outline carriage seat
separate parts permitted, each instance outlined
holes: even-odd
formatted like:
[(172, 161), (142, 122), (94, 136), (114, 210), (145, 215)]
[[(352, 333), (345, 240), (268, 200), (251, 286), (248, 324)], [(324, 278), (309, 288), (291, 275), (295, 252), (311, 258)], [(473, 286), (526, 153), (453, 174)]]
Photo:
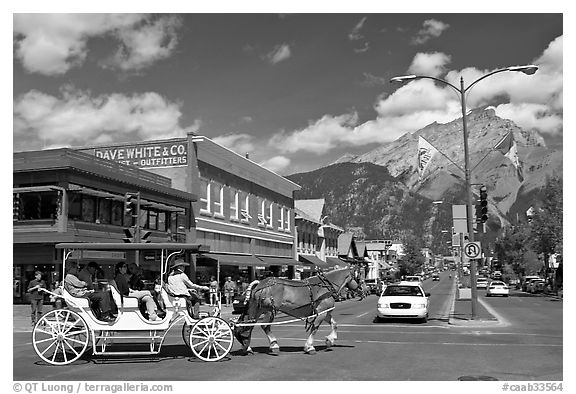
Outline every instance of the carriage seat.
[(121, 306), (125, 308), (139, 308), (139, 301), (137, 297), (123, 296), (118, 291), (116, 283), (113, 279), (109, 283), (112, 294), (113, 299), (117, 306)]

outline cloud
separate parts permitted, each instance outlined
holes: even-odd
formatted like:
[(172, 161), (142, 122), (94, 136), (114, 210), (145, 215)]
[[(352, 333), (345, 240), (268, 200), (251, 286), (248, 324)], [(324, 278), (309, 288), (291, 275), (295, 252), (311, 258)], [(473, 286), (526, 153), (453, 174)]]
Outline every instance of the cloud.
[(85, 62), (89, 51), (88, 42), (91, 38), (112, 37), (120, 47), (115, 56), (108, 64), (116, 65), (125, 70), (134, 68), (140, 69), (170, 55), (176, 44), (175, 31), (178, 26), (176, 17), (168, 16), (156, 17), (140, 14), (14, 14), (14, 22), (13, 29), (15, 58), (19, 60), (26, 71), (52, 76), (64, 74), (74, 67), (78, 67)]
[(141, 23), (134, 27), (117, 29), (116, 36), (122, 43), (115, 54), (106, 64), (114, 68), (117, 68), (123, 71), (140, 70), (149, 66), (157, 61), (170, 57), (176, 47), (178, 40), (177, 32), (183, 23), (178, 16), (165, 16), (153, 21), (148, 21)]
[(282, 44), (274, 47), (274, 49), (263, 57), (272, 64), (276, 64), (282, 61), (286, 60), (291, 57), (291, 50), (289, 44)]
[(246, 134), (228, 134), (223, 136), (219, 136), (211, 139), (215, 142), (226, 147), (240, 155), (244, 156), (248, 153), (255, 152), (255, 147), (253, 141), (253, 136)]
[[(77, 90), (71, 87), (62, 88), (59, 97), (32, 90), (16, 98), (13, 111), (14, 121), (14, 141), (35, 139), (43, 142), (45, 146), (81, 146), (90, 143), (105, 143), (130, 140), (137, 141), (185, 136), (188, 131), (196, 131), (199, 126), (198, 122), (186, 129), (180, 127), (178, 123), (182, 114), (179, 105), (168, 101), (157, 93), (151, 92), (130, 95), (116, 94), (93, 96), (88, 92)], [(17, 148), (33, 149), (41, 147), (29, 146), (22, 146)]]
[(438, 77), (444, 73), (445, 66), (451, 62), (451, 58), (450, 56), (440, 52), (436, 52), (432, 53), (420, 53), (416, 54), (408, 70), (408, 72), (419, 75), (425, 75)]
[(412, 38), (411, 44), (416, 45), (423, 44), (432, 38), (439, 37), (443, 31), (450, 27), (449, 25), (443, 22), (433, 19), (429, 19), (424, 21), (422, 27), (415, 37)]
[(261, 162), (258, 164), (274, 172), (278, 173), (282, 173), (291, 164), (291, 160), (284, 156), (275, 156), (267, 160)]
[(373, 74), (366, 72), (363, 73), (364, 79), (361, 83), (366, 86), (370, 86), (387, 85), (389, 81), (386, 78), (373, 75)]
[(363, 53), (369, 50), (370, 47), (368, 42), (365, 42), (363, 47), (361, 48), (356, 48), (355, 47), (354, 52), (359, 53)]
[(554, 135), (560, 135), (562, 131), (563, 125), (562, 115), (557, 112), (551, 111), (548, 106), (540, 104), (533, 104), (529, 103), (513, 104), (508, 103), (499, 105), (495, 109), (496, 114), (500, 117), (512, 120), (520, 127), (524, 129), (535, 129), (543, 133)]
[(363, 27), (367, 19), (367, 17), (363, 17), (354, 27), (350, 33), (348, 35), (349, 40), (353, 41), (354, 40), (359, 40), (363, 38), (363, 35), (361, 35), (360, 31)]
[[(451, 88), (428, 79), (418, 79), (401, 86), (391, 94), (382, 94), (374, 103), (376, 118), (359, 124), (356, 112), (339, 115), (325, 115), (301, 129), (274, 134), (269, 143), (283, 153), (292, 153), (304, 151), (322, 155), (336, 148), (346, 146), (359, 146), (393, 141), (406, 133), (416, 131), (434, 122), (445, 123), (461, 117), (460, 95)], [(480, 81), (466, 96), (468, 109), (500, 103), (496, 108), (497, 115), (512, 120), (521, 127), (555, 135), (561, 135), (563, 124), (562, 37), (557, 37), (533, 62), (541, 68), (532, 77), (519, 72), (502, 72)], [(417, 54), (408, 70), (432, 76), (440, 76), (451, 57), (441, 53), (431, 54)], [(458, 87), (461, 75), (467, 85), (498, 68), (485, 70), (470, 67), (460, 70), (449, 70), (443, 78)], [(367, 82), (379, 83), (380, 79), (364, 72)]]

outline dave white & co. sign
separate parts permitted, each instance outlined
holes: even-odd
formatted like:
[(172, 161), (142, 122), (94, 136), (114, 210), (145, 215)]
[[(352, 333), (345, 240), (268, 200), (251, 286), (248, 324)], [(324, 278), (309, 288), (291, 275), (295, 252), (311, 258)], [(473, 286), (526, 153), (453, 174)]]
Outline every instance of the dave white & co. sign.
[(187, 142), (160, 142), (151, 144), (100, 148), (95, 148), (94, 151), (96, 157), (143, 168), (177, 167), (187, 165)]

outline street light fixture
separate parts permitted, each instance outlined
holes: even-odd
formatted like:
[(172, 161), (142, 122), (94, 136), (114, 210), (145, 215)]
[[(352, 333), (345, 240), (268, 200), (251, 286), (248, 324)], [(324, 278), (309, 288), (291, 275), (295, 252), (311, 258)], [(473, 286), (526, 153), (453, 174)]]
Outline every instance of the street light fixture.
[[(513, 66), (500, 69), (491, 72), (477, 79), (465, 88), (463, 76), (460, 77), (460, 86), (459, 88), (449, 82), (439, 78), (429, 76), (409, 75), (395, 77), (390, 79), (390, 83), (403, 83), (419, 79), (430, 79), (451, 87), (460, 95), (463, 127), (464, 149), (465, 173), (465, 184), (467, 199), (467, 226), (469, 242), (474, 242), (473, 219), (473, 210), (471, 182), (471, 173), (469, 166), (468, 133), (466, 119), (466, 108), (465, 95), (473, 86), (482, 80), (497, 73), (510, 71), (515, 72), (521, 72), (527, 75), (533, 75), (539, 68), (534, 65), (527, 65), (523, 66)], [(472, 319), (475, 319), (477, 315), (477, 299), (476, 276), (476, 264), (472, 263), (470, 272), (471, 282), (471, 299)]]

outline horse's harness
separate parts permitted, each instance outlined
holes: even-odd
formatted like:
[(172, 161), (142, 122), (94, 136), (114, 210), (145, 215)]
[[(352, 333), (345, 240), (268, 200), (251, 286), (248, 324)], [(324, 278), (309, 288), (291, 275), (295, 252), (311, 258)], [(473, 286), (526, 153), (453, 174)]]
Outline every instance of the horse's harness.
[[(325, 276), (324, 272), (318, 271), (316, 276), (313, 278), (317, 278), (320, 282), (313, 283), (309, 280), (312, 278), (307, 278), (301, 281), (296, 281), (270, 277), (264, 285), (253, 291), (260, 291), (278, 284), (293, 287), (306, 287), (309, 289), (310, 299), (310, 303), (301, 306), (292, 311), (310, 306), (311, 308), (311, 316), (316, 316), (319, 314), (316, 308), (322, 300), (332, 297), (336, 299), (342, 289), (353, 275), (349, 272), (342, 284), (338, 286)], [(314, 298), (315, 293), (312, 288), (325, 288), (328, 291), (322, 294), (318, 297)], [(274, 300), (271, 296), (272, 308), (274, 314), (281, 310), (282, 305), (278, 306), (274, 305)], [(313, 320), (309, 323), (307, 319), (306, 324), (307, 327), (312, 324)], [(262, 285), (261, 281), (258, 285)], [(285, 311), (284, 313), (290, 314)]]

